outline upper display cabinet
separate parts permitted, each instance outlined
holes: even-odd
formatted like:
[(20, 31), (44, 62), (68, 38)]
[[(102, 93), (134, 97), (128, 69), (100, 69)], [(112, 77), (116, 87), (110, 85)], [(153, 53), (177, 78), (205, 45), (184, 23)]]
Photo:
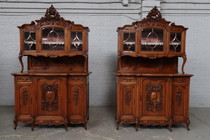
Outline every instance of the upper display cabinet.
[(38, 20), (33, 21), (29, 24), (25, 24), (17, 27), (20, 29), (20, 57), (25, 56), (23, 55), (40, 56), (50, 57), (67, 56), (82, 55), (86, 55), (87, 51), (87, 36), (88, 38), (87, 32), (89, 31), (88, 27), (83, 27), (82, 25), (78, 24), (74, 24), (74, 22), (72, 22), (61, 17), (55, 8), (54, 8), (52, 4), (51, 7), (46, 11), (45, 16)]
[(123, 55), (140, 56), (153, 59), (153, 58), (162, 57), (167, 57), (180, 56), (185, 57), (185, 42), (186, 32), (187, 28), (184, 27), (179, 25), (175, 25), (175, 24), (165, 20), (162, 16), (160, 12), (157, 8), (158, 7), (154, 7), (149, 13), (146, 18), (140, 21), (135, 22), (131, 25), (127, 25), (118, 28), (119, 37), (118, 44), (119, 45), (118, 50), (119, 55)]

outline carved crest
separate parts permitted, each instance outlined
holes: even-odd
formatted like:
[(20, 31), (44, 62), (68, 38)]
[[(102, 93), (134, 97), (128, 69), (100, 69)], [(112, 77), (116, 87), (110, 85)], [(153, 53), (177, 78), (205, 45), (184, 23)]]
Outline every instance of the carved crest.
[(50, 85), (44, 84), (41, 86), (42, 92), (42, 102), (41, 102), (42, 104), (41, 109), (44, 111), (48, 111), (50, 112), (58, 110), (58, 85)]
[(156, 6), (148, 13), (147, 18), (156, 19), (161, 19), (162, 17), (162, 16), (160, 12), (157, 8)]
[(153, 112), (157, 112), (161, 110), (162, 108), (162, 90), (163, 86), (160, 84), (156, 85), (148, 85), (146, 86), (147, 90), (146, 97), (146, 109), (149, 111)]
[(57, 19), (61, 18), (59, 13), (58, 12), (54, 7), (52, 4), (46, 11), (45, 16), (40, 19), (43, 20), (59, 20)]

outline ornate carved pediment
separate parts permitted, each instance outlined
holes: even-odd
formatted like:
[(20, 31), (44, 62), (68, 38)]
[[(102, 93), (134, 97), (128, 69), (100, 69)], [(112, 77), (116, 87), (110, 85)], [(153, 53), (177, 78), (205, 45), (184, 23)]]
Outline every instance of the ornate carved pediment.
[(56, 9), (55, 9), (53, 5), (50, 6), (52, 7), (49, 7), (46, 11), (45, 16), (40, 19), (43, 20), (58, 20), (63, 17), (60, 17), (60, 15)]
[(43, 16), (40, 20), (36, 20), (37, 24), (37, 26), (48, 25), (53, 25), (53, 24), (66, 26), (73, 22), (68, 21), (70, 20), (66, 20), (62, 17), (60, 15), (56, 9), (55, 9), (53, 5), (51, 5), (46, 11), (44, 17)]
[(178, 32), (187, 30), (188, 29), (184, 27), (179, 25), (175, 25), (175, 24), (165, 20), (162, 16), (160, 12), (156, 6), (148, 13), (148, 14), (145, 18), (140, 21), (133, 22), (133, 24), (131, 25), (126, 25), (122, 27), (119, 27), (117, 31), (122, 30), (120, 29), (127, 30), (135, 30), (139, 27), (148, 26), (155, 26), (153, 25), (165, 28), (168, 30), (173, 31), (173, 32), (178, 31)]

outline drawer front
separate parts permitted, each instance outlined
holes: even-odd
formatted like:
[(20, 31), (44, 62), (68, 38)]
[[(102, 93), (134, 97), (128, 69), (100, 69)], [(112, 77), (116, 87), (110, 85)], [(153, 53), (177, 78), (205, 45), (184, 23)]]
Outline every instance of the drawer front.
[(173, 79), (173, 83), (188, 83), (189, 81), (189, 77), (174, 77)]
[(16, 81), (19, 82), (31, 82), (32, 80), (32, 78), (28, 76), (16, 76)]
[(136, 84), (137, 81), (135, 77), (120, 77), (120, 83), (123, 84)]

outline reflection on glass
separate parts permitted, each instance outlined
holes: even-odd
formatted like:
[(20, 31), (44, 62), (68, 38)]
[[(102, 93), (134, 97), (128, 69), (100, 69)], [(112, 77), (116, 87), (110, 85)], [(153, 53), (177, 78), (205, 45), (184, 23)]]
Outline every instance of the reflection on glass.
[(123, 43), (123, 51), (135, 51), (135, 33), (127, 32), (125, 32), (123, 38), (124, 38)]
[(36, 36), (34, 31), (28, 31), (24, 32), (24, 50), (36, 50)]
[(78, 51), (82, 51), (83, 47), (82, 36), (82, 32), (71, 32), (71, 51), (76, 52)]
[(163, 45), (164, 47), (163, 38), (163, 30), (154, 28), (145, 28), (147, 29), (142, 29), (141, 44), (141, 50), (144, 51), (163, 51)]
[(170, 36), (170, 52), (180, 52), (181, 50), (181, 33), (171, 33)]
[(42, 28), (42, 46), (43, 50), (64, 50), (64, 30), (62, 28), (54, 27), (45, 27), (47, 28)]

